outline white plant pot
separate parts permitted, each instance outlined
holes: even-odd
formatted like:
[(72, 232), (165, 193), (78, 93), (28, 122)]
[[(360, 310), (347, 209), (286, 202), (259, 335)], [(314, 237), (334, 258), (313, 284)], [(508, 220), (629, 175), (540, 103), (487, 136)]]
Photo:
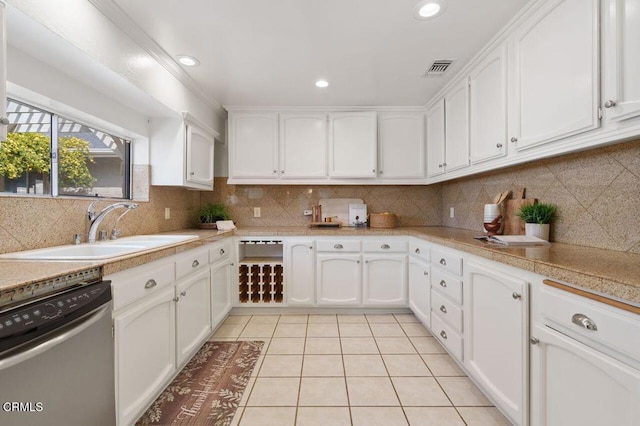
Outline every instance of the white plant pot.
[(525, 234), (528, 236), (534, 236), (549, 242), (549, 238), (550, 224), (525, 223)]

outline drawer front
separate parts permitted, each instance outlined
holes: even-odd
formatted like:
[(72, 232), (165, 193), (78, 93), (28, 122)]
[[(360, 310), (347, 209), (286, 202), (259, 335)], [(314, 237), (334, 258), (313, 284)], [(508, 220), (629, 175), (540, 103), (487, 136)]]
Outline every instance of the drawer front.
[(413, 238), (409, 242), (409, 252), (412, 256), (421, 260), (429, 262), (430, 260), (430, 246), (427, 242)]
[(188, 251), (180, 256), (176, 262), (176, 280), (178, 280), (193, 272), (195, 272), (207, 267), (209, 263), (209, 249), (205, 247)]
[(317, 241), (316, 243), (317, 251), (322, 252), (361, 252), (361, 241), (335, 241)]
[(446, 324), (436, 315), (432, 313), (431, 320), (431, 326), (433, 334), (439, 341), (449, 352), (453, 356), (459, 361), (463, 362), (463, 341), (461, 336), (454, 331), (451, 327)]
[(440, 292), (432, 289), (431, 296), (431, 310), (447, 324), (453, 328), (456, 332), (460, 334), (462, 333), (463, 313), (461, 308), (440, 294)]
[(406, 253), (408, 245), (407, 241), (389, 240), (385, 240), (381, 239), (379, 240), (365, 240), (363, 243), (363, 251), (365, 252), (388, 253), (386, 252), (402, 253)]
[(463, 305), (463, 282), (459, 279), (452, 276), (434, 267), (435, 268), (431, 268), (431, 287), (445, 295), (458, 305)]
[(104, 278), (112, 281), (113, 301), (113, 307), (114, 311), (146, 296), (154, 293), (159, 289), (164, 288), (174, 283), (175, 279), (175, 265), (173, 260), (162, 260), (136, 268), (136, 271), (130, 270), (120, 272)]
[(453, 274), (460, 276), (462, 275), (462, 257), (452, 253), (446, 251), (442, 251), (436, 248), (432, 249), (431, 257), (433, 264)]
[(594, 301), (546, 286), (542, 286), (540, 308), (544, 323), (554, 328), (559, 328), (572, 334), (571, 336), (593, 347), (592, 342), (604, 348), (618, 352), (636, 360), (640, 360), (640, 319), (637, 315)]
[(232, 240), (226, 240), (221, 242), (213, 244), (215, 245), (209, 249), (209, 259), (211, 264), (223, 259), (229, 258), (232, 250)]

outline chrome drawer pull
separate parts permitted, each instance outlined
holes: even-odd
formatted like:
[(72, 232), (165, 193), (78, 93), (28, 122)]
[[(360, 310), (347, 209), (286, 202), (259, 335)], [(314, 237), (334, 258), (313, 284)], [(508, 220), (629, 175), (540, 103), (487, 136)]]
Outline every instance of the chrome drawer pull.
[(419, 254), (420, 253), (420, 249), (418, 248), (416, 248), (415, 251), (416, 254)]
[(447, 339), (447, 335), (445, 331), (443, 329), (440, 333), (440, 335), (442, 338)]
[(445, 313), (446, 315), (447, 311), (447, 310), (445, 306), (443, 305), (442, 304), (440, 308), (439, 308), (441, 312)]
[(447, 286), (446, 282), (444, 281), (446, 280), (441, 280), (439, 284), (440, 284), (441, 287), (446, 288)]
[(572, 322), (577, 325), (593, 331), (597, 331), (597, 327), (595, 323), (590, 318), (583, 314), (577, 313), (572, 316)]
[(194, 260), (192, 263), (192, 268), (195, 268), (199, 266), (199, 262), (198, 260)]
[(335, 244), (334, 247), (334, 249), (342, 249), (343, 247), (343, 245), (341, 244)]
[(439, 262), (441, 265), (446, 266), (447, 264), (446, 260), (443, 258), (441, 258)]
[(224, 255), (225, 251), (224, 249), (220, 249), (220, 250), (219, 254), (222, 255)]
[(154, 279), (149, 279), (145, 284), (144, 288), (147, 289), (149, 289), (154, 287), (158, 284), (157, 283)]
[(390, 246), (387, 244), (383, 244), (382, 246), (381, 244), (381, 249), (390, 249)]

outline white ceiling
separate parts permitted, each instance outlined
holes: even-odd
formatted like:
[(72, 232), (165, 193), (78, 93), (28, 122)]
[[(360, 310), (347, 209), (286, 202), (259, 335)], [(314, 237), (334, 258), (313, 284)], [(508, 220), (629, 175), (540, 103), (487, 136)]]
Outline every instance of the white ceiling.
[[(180, 2), (173, 0), (112, 0), (170, 55), (187, 54), (197, 57), (202, 64), (196, 68), (184, 68), (205, 94), (226, 106), (320, 106), (422, 106), (526, 4), (528, 0), (449, 0), (445, 13), (437, 19), (426, 21), (416, 20), (411, 13), (419, 0), (194, 0)], [(434, 59), (456, 59), (455, 63), (443, 79), (421, 78)], [(330, 81), (330, 87), (323, 90), (315, 88), (314, 83), (319, 77)]]

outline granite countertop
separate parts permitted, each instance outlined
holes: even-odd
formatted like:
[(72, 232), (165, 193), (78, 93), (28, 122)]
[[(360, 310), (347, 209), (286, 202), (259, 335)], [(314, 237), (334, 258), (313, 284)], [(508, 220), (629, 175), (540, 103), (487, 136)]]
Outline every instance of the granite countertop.
[(104, 276), (113, 273), (172, 255), (231, 236), (363, 236), (408, 235), (536, 273), (554, 279), (566, 282), (584, 290), (596, 292), (627, 302), (640, 305), (640, 255), (636, 254), (556, 243), (547, 246), (525, 247), (507, 247), (484, 242), (473, 239), (479, 232), (443, 227), (408, 227), (389, 229), (351, 228), (325, 229), (302, 227), (241, 228), (232, 233), (192, 229), (170, 232), (170, 234), (189, 234), (199, 236), (198, 240), (102, 261), (78, 262), (44, 261), (22, 261), (0, 260), (0, 291), (49, 278), (101, 265)]

